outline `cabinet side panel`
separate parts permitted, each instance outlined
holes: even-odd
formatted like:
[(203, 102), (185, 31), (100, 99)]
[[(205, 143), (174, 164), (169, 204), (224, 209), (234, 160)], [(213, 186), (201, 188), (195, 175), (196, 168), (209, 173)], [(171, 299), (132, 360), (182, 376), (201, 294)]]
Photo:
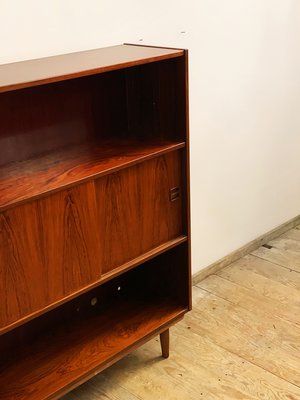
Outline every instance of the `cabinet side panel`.
[(99, 220), (98, 224), (101, 235), (101, 256), (103, 272), (107, 272), (165, 242), (178, 236), (182, 233), (182, 202), (180, 194), (171, 201), (170, 190), (176, 188), (181, 189), (181, 151), (176, 151), (124, 170), (104, 177), (96, 181), (96, 187), (99, 212)]
[(0, 214), (0, 330), (18, 320), (42, 309), (100, 278), (99, 247), (96, 228), (96, 212), (93, 182), (90, 182), (72, 189), (66, 190), (46, 198), (11, 209)]

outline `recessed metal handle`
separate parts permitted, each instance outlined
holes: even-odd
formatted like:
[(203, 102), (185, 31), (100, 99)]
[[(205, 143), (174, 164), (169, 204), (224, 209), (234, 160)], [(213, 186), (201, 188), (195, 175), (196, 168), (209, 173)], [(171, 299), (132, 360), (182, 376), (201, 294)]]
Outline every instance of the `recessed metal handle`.
[(180, 187), (173, 187), (175, 188), (171, 188), (169, 192), (169, 197), (171, 202), (175, 201), (179, 199), (181, 195), (181, 191)]

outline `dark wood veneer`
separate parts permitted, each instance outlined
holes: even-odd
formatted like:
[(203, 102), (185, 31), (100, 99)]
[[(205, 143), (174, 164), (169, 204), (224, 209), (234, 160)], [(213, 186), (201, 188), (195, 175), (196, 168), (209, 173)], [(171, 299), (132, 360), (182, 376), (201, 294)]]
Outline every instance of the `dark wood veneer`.
[(81, 145), (64, 147), (52, 152), (26, 160), (19, 162), (12, 162), (0, 168), (0, 211), (23, 202), (27, 200), (31, 200), (74, 185), (89, 180), (108, 174), (163, 154), (185, 147), (185, 142), (174, 143), (170, 142), (153, 143), (127, 142), (123, 140), (115, 142), (101, 142), (93, 141)]
[[(186, 246), (186, 242), (157, 257), (87, 293), (2, 336), (3, 341), (0, 345), (1, 358), (0, 365), (0, 398), (6, 400), (55, 398), (64, 391), (66, 386), (79, 380), (86, 379), (102, 369), (116, 357), (119, 358), (154, 334), (164, 332), (175, 320), (182, 318), (187, 309), (187, 303), (177, 298), (174, 288), (184, 277), (183, 271), (176, 271), (175, 275), (177, 283), (169, 281), (176, 260)], [(164, 340), (164, 356), (167, 354), (166, 340)], [(11, 376), (18, 376), (17, 380), (10, 379)]]
[(157, 157), (149, 161), (104, 177), (95, 181), (98, 207), (99, 225), (103, 229), (105, 240), (101, 240), (101, 264), (103, 273), (107, 273), (127, 261), (138, 256), (163, 243), (180, 236), (182, 232), (182, 204), (181, 197), (171, 203), (169, 196), (171, 187), (181, 187), (181, 168), (180, 163), (181, 155), (177, 150), (163, 156)]
[(187, 310), (170, 303), (162, 304), (137, 303), (128, 301), (117, 310), (110, 310), (110, 316), (89, 318), (82, 323), (74, 323), (71, 330), (57, 330), (55, 338), (45, 336), (44, 340), (38, 341), (27, 348), (30, 355), (26, 354), (5, 365), (0, 376), (0, 400), (27, 400), (56, 399), (73, 388), (86, 381), (154, 336), (165, 330), (182, 318)]
[(0, 355), (0, 400), (37, 400), (56, 399), (119, 359), (154, 335), (161, 334), (162, 356), (169, 356), (169, 327), (180, 319), (191, 306), (189, 195), (189, 169), (187, 51), (143, 46), (125, 45), (0, 66)]
[(91, 182), (45, 198), (39, 201), (34, 201), (12, 209), (0, 214), (0, 258), (1, 262), (0, 277), (0, 330), (29, 314), (39, 310), (100, 278), (101, 274), (100, 256), (101, 252), (98, 232), (96, 206), (93, 183)]
[(178, 49), (167, 49), (158, 47), (123, 45), (119, 45), (105, 48), (72, 53), (27, 61), (28, 62), (19, 62), (3, 65), (1, 67), (0, 74), (1, 78), (0, 83), (0, 92), (4, 92), (17, 89), (39, 85), (46, 83), (52, 83), (69, 79), (101, 73), (114, 70), (153, 62), (183, 56), (185, 51)]

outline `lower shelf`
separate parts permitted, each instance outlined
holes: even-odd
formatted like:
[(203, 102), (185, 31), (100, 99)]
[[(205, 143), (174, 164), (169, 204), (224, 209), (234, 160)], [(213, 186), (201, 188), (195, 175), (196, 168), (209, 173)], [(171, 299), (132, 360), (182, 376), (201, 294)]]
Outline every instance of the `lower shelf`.
[(93, 313), (84, 319), (78, 320), (69, 325), (59, 328), (54, 335), (43, 336), (23, 350), (21, 355), (2, 366), (0, 373), (0, 400), (35, 400), (56, 399), (74, 387), (83, 382), (110, 364), (116, 361), (145, 340), (182, 317), (187, 310), (174, 304), (162, 300), (152, 304), (142, 301), (126, 301), (122, 306), (112, 307), (106, 312)]
[(138, 346), (167, 329), (181, 318), (190, 309), (190, 294), (188, 262), (188, 242), (184, 241), (135, 267), (121, 274), (42, 315), (31, 320), (0, 336), (0, 400), (49, 400), (57, 399), (94, 375), (118, 360)]

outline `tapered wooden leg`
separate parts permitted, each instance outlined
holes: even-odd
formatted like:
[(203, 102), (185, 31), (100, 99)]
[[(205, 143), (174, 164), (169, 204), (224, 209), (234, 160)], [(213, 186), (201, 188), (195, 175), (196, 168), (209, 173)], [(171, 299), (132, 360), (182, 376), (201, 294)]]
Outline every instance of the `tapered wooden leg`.
[(162, 352), (162, 356), (165, 358), (168, 358), (169, 356), (169, 329), (167, 329), (167, 330), (160, 334), (160, 340)]

